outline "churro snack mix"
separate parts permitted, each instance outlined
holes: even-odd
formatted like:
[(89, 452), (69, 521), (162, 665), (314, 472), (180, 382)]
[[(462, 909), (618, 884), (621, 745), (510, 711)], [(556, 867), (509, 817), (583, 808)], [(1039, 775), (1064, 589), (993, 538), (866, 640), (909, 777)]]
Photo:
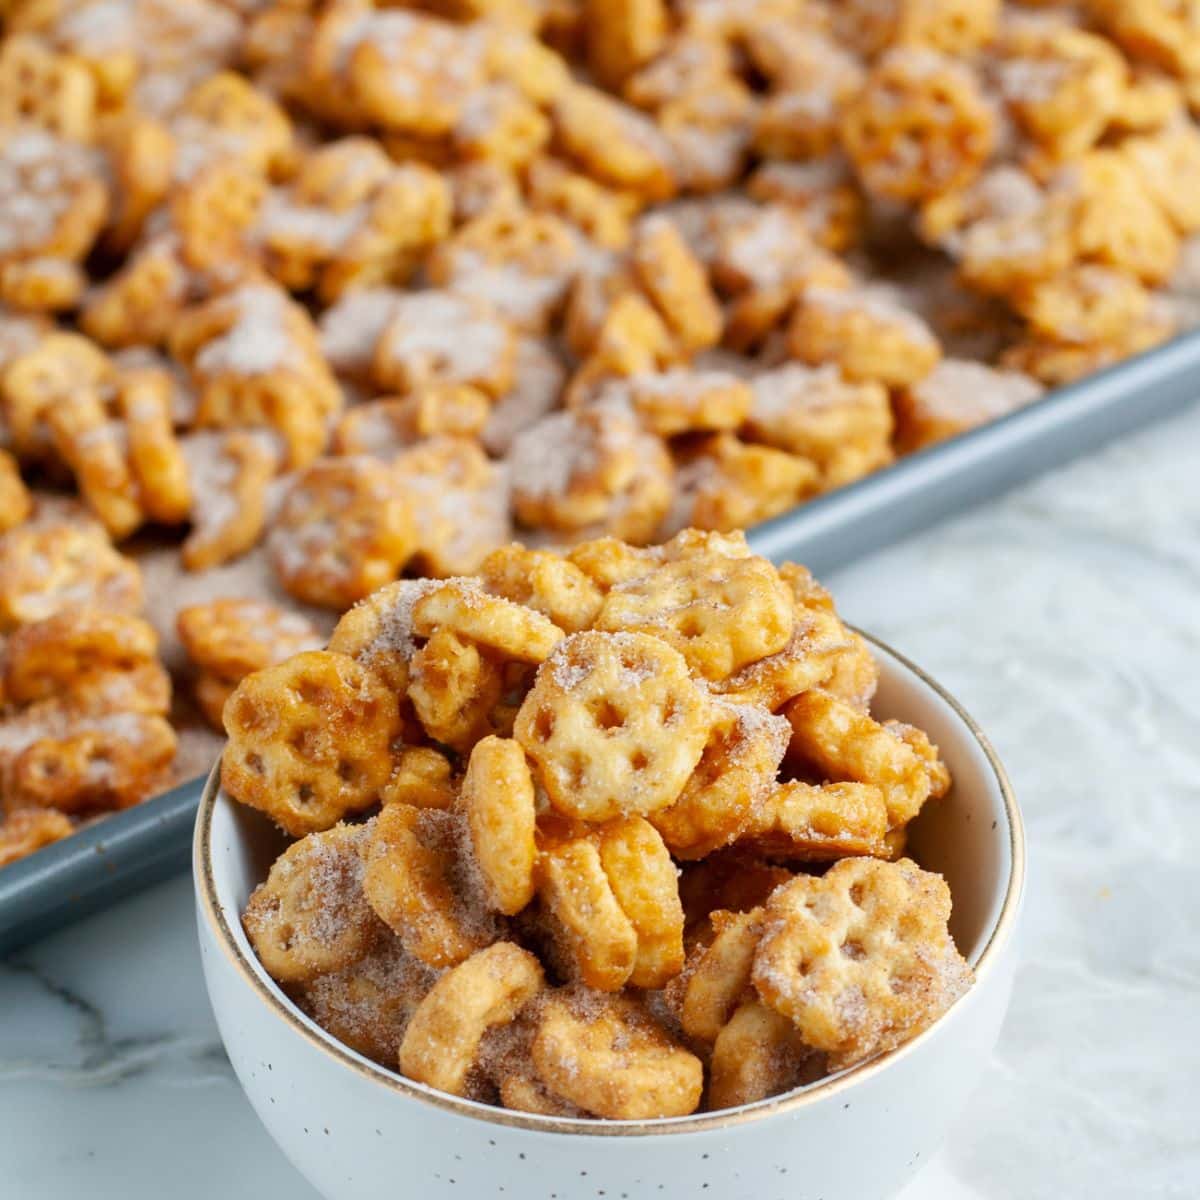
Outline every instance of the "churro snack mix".
[[(305, 651), (245, 676), (226, 702), (222, 785), (235, 800), (265, 813), (291, 841), (247, 902), (243, 925), (264, 967), (317, 1022), (353, 1049), (412, 1079), (455, 1095), (545, 1115), (646, 1119), (740, 1105), (780, 1093), (893, 1048), (931, 1024), (970, 986), (972, 974), (948, 933), (948, 885), (904, 856), (907, 823), (950, 788), (949, 773), (923, 731), (870, 715), (877, 670), (865, 642), (842, 623), (828, 594), (802, 569), (752, 556), (742, 536), (687, 530), (654, 550), (603, 537), (559, 554), (512, 545), (493, 552), (474, 576), (391, 583), (345, 614), (325, 651)], [(212, 640), (206, 613), (188, 621), (213, 666), (246, 662), (235, 639)]]

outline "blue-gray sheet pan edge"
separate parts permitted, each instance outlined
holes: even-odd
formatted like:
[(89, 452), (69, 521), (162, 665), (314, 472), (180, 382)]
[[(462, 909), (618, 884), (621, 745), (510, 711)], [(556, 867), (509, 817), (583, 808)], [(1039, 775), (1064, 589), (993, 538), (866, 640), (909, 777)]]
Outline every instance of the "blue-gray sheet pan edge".
[[(748, 536), (754, 549), (778, 561), (790, 557), (822, 574), (963, 511), (1135, 429), (1178, 411), (1200, 397), (1200, 331), (1194, 331), (1158, 348), (1047, 395), (1036, 403), (969, 433), (905, 458), (888, 468), (754, 528)], [(187, 867), (193, 820), (204, 780), (198, 779), (89, 827), (0, 871), (0, 955), (10, 951)]]

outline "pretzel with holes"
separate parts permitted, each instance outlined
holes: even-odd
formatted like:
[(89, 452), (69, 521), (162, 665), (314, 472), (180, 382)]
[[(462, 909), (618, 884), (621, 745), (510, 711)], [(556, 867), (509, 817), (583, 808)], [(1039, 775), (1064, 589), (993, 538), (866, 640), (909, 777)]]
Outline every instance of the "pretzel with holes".
[(675, 1042), (631, 999), (613, 996), (596, 1005), (579, 1005), (570, 994), (559, 993), (549, 998), (540, 1010), (529, 1054), (538, 1078), (553, 1092), (594, 1115), (617, 1119), (643, 1119), (687, 1115), (699, 1105), (704, 1072), (700, 1060)]
[(332, 457), (317, 459), (300, 474), (290, 488), (271, 527), (267, 547), (276, 573), (285, 591), (306, 603), (343, 610), (395, 577), (416, 548), (411, 514), (386, 467), (374, 459)]
[(386, 805), (371, 824), (365, 851), (364, 889), (371, 907), (400, 938), (407, 951), (425, 964), (438, 969), (457, 965), (494, 940), (494, 925), (486, 913), (474, 911), (474, 897), (466, 896), (457, 884), (459, 815), (434, 808), (419, 809), (398, 802)]
[(312, 833), (293, 843), (273, 864), (267, 878), (251, 895), (242, 922), (256, 953), (274, 978), (290, 983), (306, 983), (328, 972), (342, 970), (361, 960), (378, 941), (383, 928), (364, 896), (361, 852), (367, 836), (363, 827), (338, 824), (325, 831)]
[(551, 655), (517, 714), (514, 735), (536, 764), (550, 803), (564, 815), (590, 821), (653, 813), (676, 801), (704, 751), (711, 719), (708, 701), (689, 676), (684, 658), (667, 644), (646, 634), (588, 631), (569, 636)]
[(222, 786), (237, 800), (264, 812), (293, 837), (328, 828), (348, 814), (364, 810), (376, 801), (391, 771), (390, 747), (400, 722), (396, 698), (383, 683), (348, 656), (334, 652), (309, 651), (243, 678), (224, 709), (229, 740), (222, 757)]
[(68, 836), (73, 832), (74, 828), (69, 816), (54, 809), (37, 809), (23, 808), (8, 811), (0, 821), (0, 867), (4, 867)]
[(440, 977), (412, 1015), (399, 1050), (399, 1064), (402, 1074), (454, 1095), (469, 1095), (472, 1069), (479, 1058), (481, 1041), (489, 1030), (507, 1025), (545, 987), (541, 965), (533, 955), (510, 942), (501, 941), (479, 951)]
[(765, 1003), (794, 1022), (805, 1044), (828, 1054), (834, 1071), (893, 1047), (936, 1019), (969, 986), (972, 971), (956, 950), (945, 925), (950, 913), (950, 893), (942, 877), (923, 871), (907, 859), (894, 863), (863, 858), (840, 861), (822, 877), (801, 876), (773, 893), (764, 910), (764, 931), (754, 958), (753, 981)]

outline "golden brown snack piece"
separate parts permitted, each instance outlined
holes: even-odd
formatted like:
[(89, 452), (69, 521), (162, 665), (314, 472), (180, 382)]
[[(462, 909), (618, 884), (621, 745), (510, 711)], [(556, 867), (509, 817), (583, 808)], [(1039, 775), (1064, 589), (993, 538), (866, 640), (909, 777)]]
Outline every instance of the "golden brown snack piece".
[(343, 610), (395, 578), (415, 548), (416, 538), (410, 510), (386, 467), (372, 458), (319, 458), (300, 474), (285, 496), (268, 538), (268, 548), (275, 571), (286, 591), (305, 603)]
[(33, 808), (9, 810), (0, 823), (0, 868), (7, 866), (73, 833), (73, 825), (66, 815), (53, 809)]
[(222, 758), (222, 784), (228, 793), (241, 802), (266, 812), (281, 828), (295, 837), (329, 828), (349, 813), (360, 812), (376, 802), (391, 772), (391, 744), (400, 726), (396, 696), (376, 677), (346, 655), (312, 650), (244, 678), (224, 709), (229, 740)]
[(479, 574), (487, 590), (542, 613), (564, 632), (571, 633), (588, 628), (593, 622), (602, 604), (600, 592), (583, 572), (567, 559), (547, 551), (527, 549), (518, 543), (494, 550), (480, 565)]
[(710, 914), (714, 936), (711, 943), (694, 952), (685, 972), (680, 1019), (682, 1028), (688, 1036), (710, 1044), (714, 1042), (748, 992), (755, 953), (762, 933), (763, 909), (757, 906), (745, 912), (733, 913), (719, 909)]
[(551, 804), (565, 815), (592, 821), (652, 813), (676, 801), (704, 748), (710, 720), (707, 700), (689, 676), (683, 658), (667, 644), (644, 634), (587, 631), (569, 636), (550, 656), (517, 714), (515, 736), (536, 765)]
[(512, 740), (491, 736), (483, 738), (472, 748), (461, 790), (461, 802), (465, 813), (473, 853), (491, 908), (511, 916), (525, 908), (534, 897), (537, 850), (535, 839), (536, 807), (533, 781), (522, 748)]
[(793, 730), (790, 753), (824, 773), (828, 779), (876, 785), (882, 792), (890, 825), (903, 824), (915, 817), (931, 794), (932, 782), (926, 761), (898, 733), (821, 689), (813, 689), (792, 700), (785, 709)]
[(633, 1000), (617, 996), (593, 1000), (558, 994), (548, 999), (540, 1010), (530, 1055), (539, 1079), (554, 1092), (594, 1115), (616, 1119), (645, 1119), (687, 1115), (697, 1108), (703, 1084), (703, 1069), (699, 1059), (673, 1041)]
[(541, 850), (537, 864), (538, 894), (556, 945), (565, 960), (569, 973), (587, 986), (602, 992), (617, 992), (629, 981), (638, 957), (638, 932), (618, 901), (595, 841), (585, 836), (550, 840)]
[(204, 571), (240, 556), (256, 545), (267, 519), (267, 489), (279, 466), (278, 454), (271, 442), (258, 433), (236, 432), (225, 434), (192, 434), (183, 440), (183, 451), (188, 465), (189, 483), (192, 495), (191, 516), (192, 529), (181, 548), (181, 561), (189, 571)]
[(419, 1005), (409, 1023), (398, 1053), (400, 1070), (409, 1077), (455, 1095), (469, 1095), (472, 1070), (476, 1065), (483, 1036), (491, 1029), (508, 1024), (545, 985), (541, 966), (533, 955), (510, 942), (499, 942), (479, 951), (440, 977)]
[(434, 631), (410, 659), (408, 697), (425, 733), (432, 739), (465, 754), (490, 730), (492, 717), (503, 691), (503, 678), (500, 668), (482, 654), (476, 645), (446, 627)]
[(9, 703), (28, 704), (52, 698), (92, 712), (123, 711), (165, 716), (170, 705), (170, 679), (157, 660), (158, 638), (152, 626), (140, 617), (88, 607), (71, 607), (15, 630), (7, 641), (3, 662), (3, 691)]
[(0, 449), (0, 535), (25, 521), (32, 511), (33, 502), (22, 478), (15, 459), (6, 450)]
[(242, 918), (246, 932), (262, 963), (276, 980), (289, 983), (306, 983), (328, 972), (341, 971), (366, 957), (385, 932), (364, 896), (362, 853), (367, 835), (363, 827), (340, 825), (308, 835), (291, 845), (274, 863), (266, 881), (253, 891)]
[(885, 839), (889, 829), (889, 816), (881, 789), (873, 784), (855, 783), (809, 784), (799, 781), (788, 781), (774, 790), (751, 817), (738, 840), (739, 846), (777, 860), (812, 862), (862, 855), (890, 857)]
[(799, 1033), (791, 1021), (757, 1000), (748, 1000), (739, 1006), (715, 1038), (709, 1067), (708, 1106), (713, 1109), (728, 1109), (783, 1093), (803, 1083), (815, 1081), (823, 1072), (820, 1057), (804, 1045)]
[(137, 369), (122, 373), (117, 399), (124, 429), (130, 472), (136, 485), (137, 496), (147, 519), (167, 524), (177, 524), (187, 519), (192, 502), (187, 463), (172, 427), (171, 402), (172, 382), (165, 372), (152, 369)]
[(750, 663), (783, 649), (792, 633), (791, 598), (768, 563), (747, 553), (743, 542), (714, 538), (700, 543), (705, 549), (693, 554), (679, 553), (692, 545), (683, 534), (666, 549), (667, 561), (611, 588), (595, 624), (599, 630), (640, 632), (664, 639), (682, 654), (691, 668), (710, 681), (720, 681)]
[(196, 704), (204, 718), (215, 731), (221, 734), (225, 730), (224, 715), (225, 706), (237, 686), (237, 682), (228, 680), (209, 672), (201, 671), (194, 680), (192, 691)]
[(19, 526), (0, 536), (0, 631), (51, 616), (63, 608), (88, 600), (116, 612), (137, 613), (143, 605), (141, 575), (137, 564), (116, 551), (100, 528), (71, 522), (50, 522), (43, 524)]
[(474, 897), (467, 895), (463, 873), (462, 832), (457, 815), (436, 809), (419, 809), (398, 802), (386, 805), (372, 823), (364, 850), (366, 896), (375, 912), (399, 936), (407, 952), (434, 969), (455, 966), (494, 940), (494, 923)]
[(128, 711), (101, 712), (95, 715), (64, 710), (52, 714), (54, 724), (13, 756), (3, 772), (4, 803), (8, 809), (53, 808), (70, 813), (119, 809), (134, 805), (161, 787), (176, 750), (177, 739), (173, 728), (160, 716)]
[(758, 706), (715, 704), (709, 739), (700, 760), (678, 799), (670, 806), (651, 815), (651, 821), (675, 856), (685, 860), (702, 858), (739, 837), (770, 790), (775, 787), (777, 772), (790, 736), (790, 727), (784, 718), (771, 715)]
[(319, 1025), (348, 1047), (390, 1069), (395, 1067), (401, 1041), (411, 1017), (436, 978), (435, 972), (406, 953), (397, 940), (385, 937), (380, 947), (342, 969), (321, 974), (303, 986), (299, 994), (299, 1003)]
[(317, 649), (322, 639), (307, 617), (262, 600), (229, 598), (185, 607), (177, 613), (176, 627), (189, 659), (203, 670), (236, 684), (247, 675), (278, 663), (302, 651)]
[(753, 980), (765, 1003), (795, 1023), (806, 1045), (830, 1054), (830, 1068), (836, 1070), (894, 1047), (937, 1019), (971, 984), (971, 969), (957, 952), (946, 928), (951, 899), (944, 880), (906, 859), (891, 863), (867, 858), (840, 861), (821, 878), (802, 876), (775, 892), (765, 907), (763, 935), (755, 957)]
[(458, 783), (454, 775), (454, 768), (445, 754), (431, 747), (407, 746), (398, 751), (394, 770), (383, 791), (381, 800), (384, 805), (399, 803), (419, 808), (451, 809), (458, 798)]
[(599, 833), (600, 860), (616, 901), (634, 928), (637, 940), (636, 958), (628, 981), (632, 987), (651, 989), (663, 986), (680, 971), (684, 960), (683, 936), (684, 916), (678, 892), (677, 872), (664, 840), (650, 823), (638, 816), (607, 824)]

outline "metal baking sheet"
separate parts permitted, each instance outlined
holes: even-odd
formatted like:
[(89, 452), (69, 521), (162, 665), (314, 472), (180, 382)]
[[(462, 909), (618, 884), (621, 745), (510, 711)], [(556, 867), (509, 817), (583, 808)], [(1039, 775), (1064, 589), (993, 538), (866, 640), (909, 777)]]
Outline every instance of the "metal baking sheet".
[[(1125, 434), (1178, 411), (1200, 397), (1200, 329), (1065, 388), (1055, 390), (1028, 407), (954, 439), (902, 459), (895, 465), (754, 528), (749, 535), (753, 549), (778, 561), (790, 557), (823, 574), (976, 505)], [(0, 955), (187, 867), (193, 820), (204, 781), (199, 778), (125, 812), (106, 818), (0, 872)]]

